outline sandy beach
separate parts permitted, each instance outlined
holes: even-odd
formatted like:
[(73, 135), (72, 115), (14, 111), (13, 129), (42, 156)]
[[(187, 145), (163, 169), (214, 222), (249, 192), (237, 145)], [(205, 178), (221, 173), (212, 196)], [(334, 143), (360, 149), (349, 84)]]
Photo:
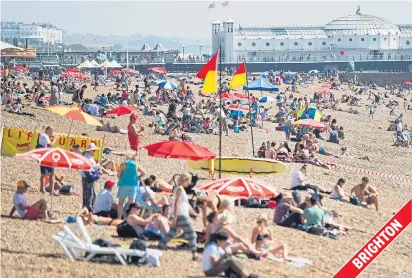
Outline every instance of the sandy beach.
[[(326, 196), (323, 202), (324, 207), (338, 211), (337, 222), (353, 228), (338, 240), (315, 236), (293, 229), (272, 225), (274, 211), (270, 209), (257, 209), (235, 208), (236, 221), (233, 225), (242, 236), (249, 238), (257, 216), (262, 213), (268, 215), (269, 225), (277, 242), (288, 243), (291, 254), (316, 261), (314, 265), (298, 268), (266, 260), (241, 259), (248, 271), (264, 277), (330, 277), (343, 266), (374, 233), (404, 204), (412, 197), (412, 183), (389, 179), (374, 175), (368, 175), (371, 185), (378, 189), (380, 201), (379, 212), (335, 201)], [(79, 261), (71, 262), (56, 241), (52, 240), (52, 234), (60, 230), (63, 224), (50, 224), (39, 221), (31, 221), (1, 217), (1, 264), (3, 277), (192, 277), (204, 277), (199, 262), (192, 262), (190, 252), (167, 250), (161, 258), (162, 267), (157, 268), (90, 263)], [(319, 144), (334, 153), (338, 153), (341, 147), (346, 146), (351, 155), (361, 156), (368, 155), (372, 162), (346, 157), (340, 158), (320, 157), (348, 166), (404, 176), (412, 175), (411, 168), (412, 149), (392, 146), (395, 140), (394, 131), (387, 131), (389, 121), (396, 119), (389, 115), (389, 109), (383, 106), (378, 107), (373, 120), (368, 118), (368, 96), (361, 96), (359, 115), (339, 111), (325, 110), (324, 114), (333, 116), (345, 129), (345, 140), (339, 145), (323, 141)], [(16, 160), (15, 158), (1, 156), (1, 216), (8, 216), (13, 203), (12, 199), (18, 179), (25, 179), (31, 186), (26, 196), (31, 203), (43, 197), (50, 202), (50, 196), (39, 192), (39, 182), (40, 174), (37, 162)], [(412, 277), (411, 255), (412, 251), (412, 227), (403, 232), (364, 272), (360, 277)], [(25, 111), (35, 113), (37, 119), (6, 113), (2, 105), (2, 123), (6, 126), (41, 131), (48, 125), (52, 125), (57, 133), (66, 134), (71, 124), (70, 120), (23, 101)], [(66, 184), (73, 184), (78, 195), (54, 197), (54, 213), (60, 220), (76, 214), (82, 207), (81, 180), (78, 172), (66, 170), (57, 170), (57, 175), (64, 175)], [(345, 191), (349, 193), (351, 188), (360, 182), (365, 174), (343, 169), (327, 169), (309, 166), (309, 178), (314, 183), (329, 190), (341, 176), (347, 180)], [(186, 161), (149, 157), (145, 151), (141, 151), (138, 158), (139, 163), (150, 174), (155, 174), (167, 180), (174, 174), (189, 171)], [(105, 138), (105, 145), (117, 151), (125, 151), (128, 147), (127, 135), (99, 132), (92, 127), (75, 121), (71, 131), (76, 135), (86, 134), (93, 138)], [(252, 157), (250, 130), (223, 137), (223, 156)], [(265, 122), (263, 128), (254, 128), (255, 151), (265, 141), (283, 142), (286, 134), (275, 130), (276, 124)], [(288, 171), (281, 176), (255, 177), (281, 189), (290, 187), (291, 173), (298, 170), (301, 164), (288, 164)], [(148, 125), (153, 119), (139, 113), (138, 123), (146, 129), (141, 139), (143, 145), (165, 140), (166, 136), (154, 135)], [(88, 230), (93, 239), (103, 238), (115, 243), (123, 244), (131, 241), (122, 241), (115, 237), (117, 229), (105, 227), (93, 227)], [(194, 142), (218, 152), (218, 135), (192, 134)], [(304, 88), (298, 87), (299, 97), (312, 96), (313, 92), (321, 90), (321, 83)], [(104, 119), (119, 128), (127, 129), (128, 115), (114, 119)], [(96, 92), (89, 86), (84, 97), (94, 99), (96, 94), (107, 93), (114, 87), (102, 87)], [(403, 101), (398, 98), (402, 105), (396, 110), (397, 114), (404, 112), (404, 123), (412, 124), (412, 111), (403, 111)], [(354, 95), (343, 85), (346, 90), (333, 91), (337, 99), (343, 94)], [(196, 172), (202, 179), (199, 183), (206, 183), (210, 180), (206, 172)], [(96, 184), (96, 192), (100, 191), (105, 180), (112, 177), (105, 176)], [(120, 163), (123, 158), (115, 155), (105, 156)], [(190, 85), (197, 98), (198, 86)], [(350, 107), (340, 103), (340, 108), (347, 111)], [(63, 99), (70, 102), (71, 96), (64, 94)], [(202, 222), (197, 219), (196, 226), (200, 228)], [(271, 111), (272, 115), (278, 108), (274, 106)], [(260, 92), (252, 93), (260, 97)], [(116, 185), (113, 195), (117, 192)]]

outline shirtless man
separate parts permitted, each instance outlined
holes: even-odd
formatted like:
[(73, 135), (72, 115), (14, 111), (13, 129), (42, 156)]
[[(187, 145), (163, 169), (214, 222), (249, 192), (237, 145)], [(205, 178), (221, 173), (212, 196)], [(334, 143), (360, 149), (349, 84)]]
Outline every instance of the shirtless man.
[(368, 207), (374, 203), (376, 211), (378, 211), (378, 194), (375, 188), (372, 187), (368, 185), (369, 180), (367, 177), (363, 177), (362, 180), (361, 184), (359, 184), (352, 188), (351, 193), (349, 194), (354, 195), (360, 200), (362, 206), (366, 208), (370, 208)]

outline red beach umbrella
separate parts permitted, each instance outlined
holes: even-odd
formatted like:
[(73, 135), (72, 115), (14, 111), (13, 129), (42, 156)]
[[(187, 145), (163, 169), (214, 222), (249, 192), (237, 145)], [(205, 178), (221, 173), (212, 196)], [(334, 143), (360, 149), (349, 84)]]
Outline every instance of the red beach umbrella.
[(244, 113), (248, 113), (249, 111), (249, 107), (244, 105), (238, 104), (234, 104), (236, 105), (229, 105), (228, 108), (230, 110), (239, 111)]
[(130, 114), (134, 111), (135, 111), (139, 108), (132, 106), (120, 106), (116, 108), (115, 108), (108, 112), (107, 112), (105, 116), (114, 115), (120, 116)]
[(217, 194), (243, 198), (257, 197), (259, 198), (270, 197), (274, 197), (278, 196), (281, 192), (279, 190), (268, 184), (260, 181), (255, 181), (251, 179), (247, 178), (224, 178), (212, 182), (208, 184), (204, 185), (199, 185), (195, 187), (195, 190), (203, 191), (207, 191), (214, 190)]
[(333, 87), (329, 84), (324, 84), (323, 83), (322, 88), (330, 88)]
[(167, 72), (167, 70), (163, 67), (152, 67), (147, 69), (149, 70), (147, 71), (154, 71), (152, 72), (162, 73), (166, 74)]
[(13, 70), (20, 71), (24, 71), (25, 72), (29, 71), (29, 69), (25, 67), (17, 65), (13, 67)]
[(38, 161), (40, 165), (50, 167), (56, 168), (71, 169), (81, 171), (90, 171), (93, 166), (90, 160), (79, 154), (69, 151), (57, 148), (46, 148), (44, 149), (38, 149), (21, 154), (17, 154), (15, 158), (22, 159), (33, 159)]
[(302, 119), (304, 120), (299, 120), (294, 123), (295, 125), (300, 126), (309, 126), (314, 128), (321, 129), (325, 128), (326, 126), (320, 122), (312, 119)]
[(82, 71), (78, 68), (72, 67), (74, 68), (69, 68), (64, 71), (66, 72), (80, 72)]
[(408, 81), (403, 82), (404, 85), (407, 85), (412, 86), (412, 82)]
[(148, 151), (149, 156), (165, 158), (169, 158), (191, 160), (210, 160), (215, 158), (217, 156), (207, 148), (201, 146), (189, 141), (162, 141), (164, 142), (159, 142), (142, 147)]

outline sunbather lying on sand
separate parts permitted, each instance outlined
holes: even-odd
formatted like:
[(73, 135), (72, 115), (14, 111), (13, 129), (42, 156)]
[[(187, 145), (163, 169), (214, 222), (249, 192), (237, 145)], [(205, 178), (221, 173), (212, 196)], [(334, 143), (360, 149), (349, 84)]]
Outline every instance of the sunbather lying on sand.
[(92, 226), (93, 224), (97, 225), (108, 226), (113, 226), (115, 227), (123, 222), (125, 220), (117, 219), (113, 219), (109, 217), (98, 216), (89, 211), (85, 206), (78, 214), (87, 225)]
[(350, 155), (347, 151), (347, 148), (346, 147), (342, 147), (341, 149), (342, 153), (341, 156), (346, 156), (350, 158), (353, 158), (362, 160), (366, 160), (370, 162), (370, 158), (367, 156), (360, 157), (356, 156), (354, 156)]

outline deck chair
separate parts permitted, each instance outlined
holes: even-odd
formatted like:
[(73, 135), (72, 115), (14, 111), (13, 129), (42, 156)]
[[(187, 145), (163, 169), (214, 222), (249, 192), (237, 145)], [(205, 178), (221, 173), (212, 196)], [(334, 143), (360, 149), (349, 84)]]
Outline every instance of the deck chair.
[(92, 243), (85, 226), (81, 218), (77, 218), (77, 227), (75, 228), (81, 232), (83, 238), (79, 238), (75, 233), (73, 229), (72, 231), (67, 225), (63, 225), (64, 231), (62, 232), (58, 232), (51, 237), (60, 244), (69, 258), (73, 261), (80, 258), (83, 253), (90, 253), (83, 260), (89, 261), (98, 254), (106, 254), (115, 255), (123, 265), (127, 265), (127, 257), (130, 256), (140, 256), (138, 257), (146, 256), (150, 265), (156, 266), (160, 266), (160, 261), (159, 259), (162, 254), (162, 252), (158, 250), (148, 249), (144, 251), (132, 249), (126, 249), (118, 247), (101, 247)]
[(137, 191), (136, 203), (137, 203), (143, 206), (141, 216), (143, 216), (146, 210), (150, 212), (157, 212), (161, 211), (161, 208), (159, 206), (155, 205), (150, 195), (147, 191), (145, 186), (143, 186), (144, 190), (145, 190), (148, 197), (146, 200), (145, 200), (141, 194), (140, 187)]

